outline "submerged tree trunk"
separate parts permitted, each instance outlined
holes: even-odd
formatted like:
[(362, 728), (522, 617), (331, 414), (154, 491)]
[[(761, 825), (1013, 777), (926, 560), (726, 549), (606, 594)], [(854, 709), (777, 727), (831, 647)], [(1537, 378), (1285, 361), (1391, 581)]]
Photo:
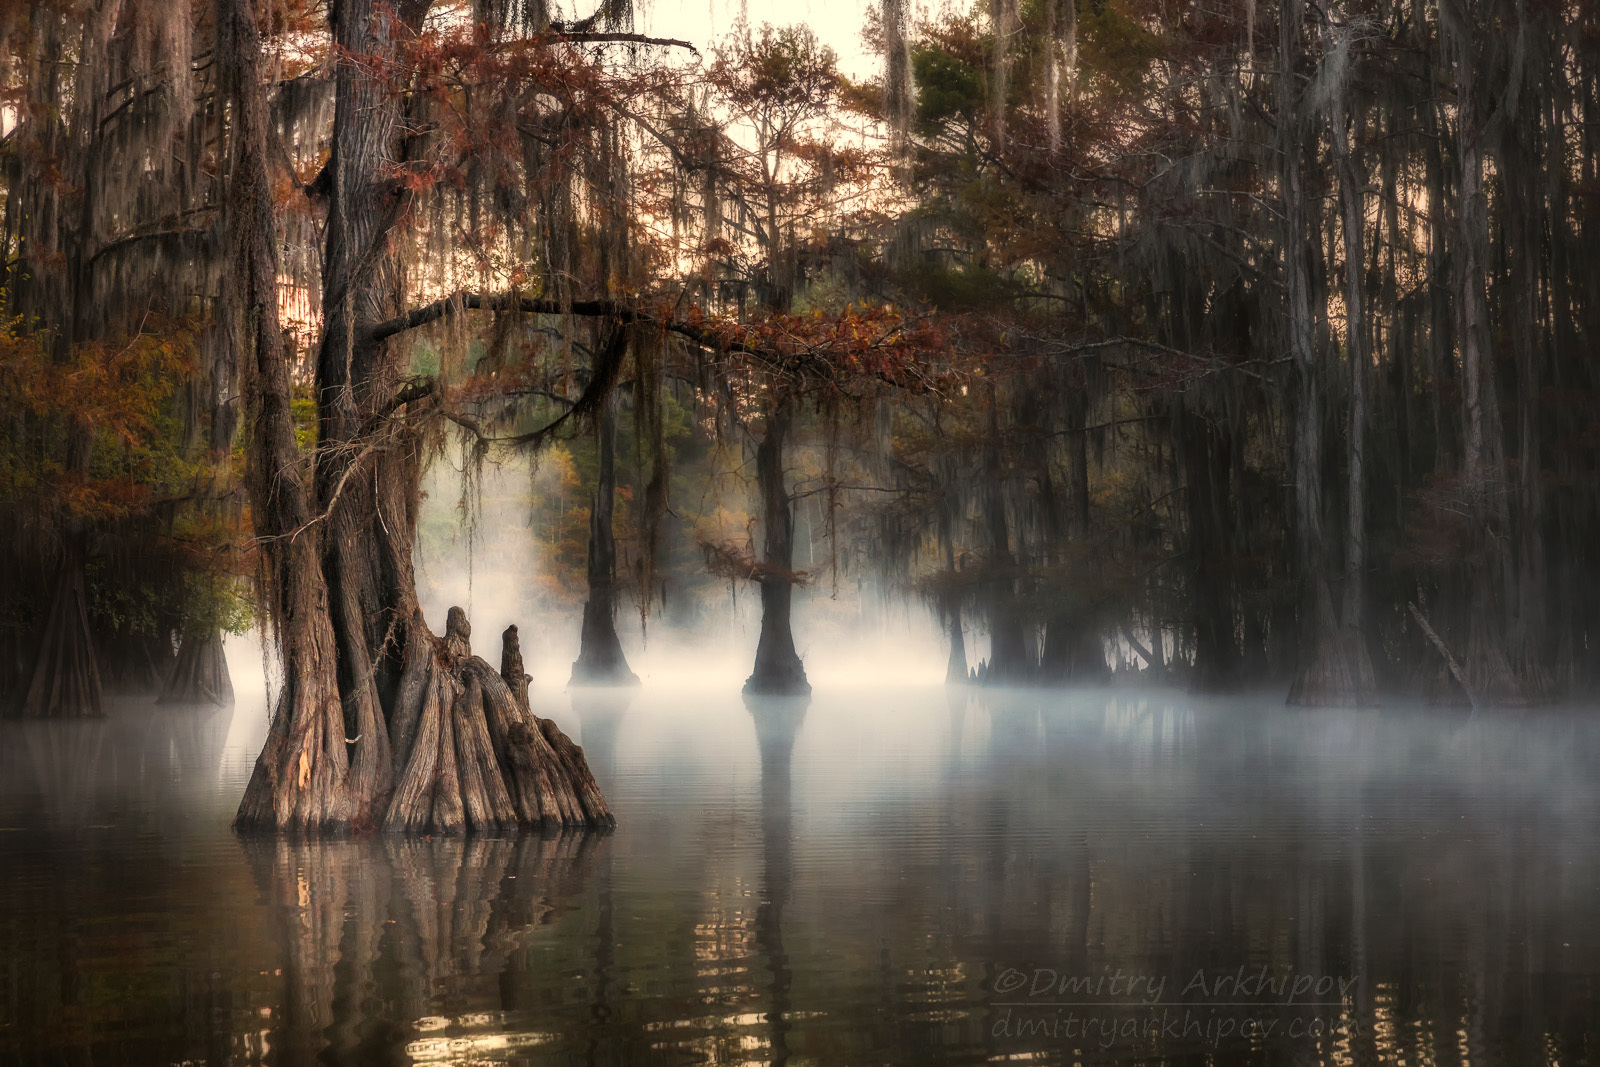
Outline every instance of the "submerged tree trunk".
[(103, 714), (102, 686), (89, 627), (83, 536), (81, 531), (70, 532), (56, 589), (27, 684), (16, 713), (29, 718), (95, 717)]
[(108, 634), (101, 634), (98, 644), (98, 661), (103, 688), (109, 690), (144, 694), (159, 693), (171, 674), (176, 661), (170, 633), (136, 633), (119, 628)]
[(1033, 658), (1029, 653), (1026, 629), (1013, 604), (1004, 601), (992, 609), (990, 629), (990, 657), (981, 672), (981, 679), (990, 684), (1020, 684), (1029, 680), (1033, 673)]
[(757, 478), (762, 499), (764, 547), (759, 579), (762, 610), (761, 632), (753, 671), (743, 689), (749, 694), (798, 695), (812, 691), (793, 640), (791, 618), (792, 596), (795, 580), (793, 568), (793, 512), (784, 478), (784, 444), (792, 417), (788, 400), (777, 400), (767, 419), (766, 431), (756, 451)]
[(226, 661), (221, 632), (213, 628), (200, 633), (184, 633), (175, 661), (158, 697), (159, 703), (211, 703), (220, 707), (234, 704), (234, 693)]
[(597, 484), (591, 503), (587, 569), (589, 596), (583, 611), (579, 658), (574, 663), (569, 685), (638, 685), (639, 680), (629, 667), (617, 634), (615, 622), (616, 600), (616, 552), (613, 531), (615, 474), (616, 399), (614, 395), (604, 402), (596, 426), (599, 457)]
[[(236, 818), (236, 828), (318, 832), (365, 827), (437, 832), (518, 825), (606, 826), (612, 819), (577, 749), (552, 724), (534, 717), (503, 678), (470, 653), (465, 616), (453, 608), (444, 642), (433, 637), (417, 608), (412, 561), (421, 453), (420, 432), (401, 411), (433, 396), (429, 389), (402, 389), (400, 360), (371, 328), (397, 308), (401, 269), (388, 235), (407, 205), (388, 175), (410, 149), (396, 98), (384, 80), (400, 33), (395, 12), (370, 0), (338, 0), (331, 9), (337, 53), (334, 128), (324, 273), (324, 330), (316, 366), (319, 435), (311, 479), (305, 479), (292, 416), (291, 359), (279, 326), (277, 239), (267, 164), (268, 138), (256, 17), (252, 0), (230, 0), (220, 11), (219, 54), (238, 117), (230, 203), (241, 374), (251, 426), (247, 476), (268, 604), (284, 663), (284, 681), (268, 736)], [(407, 18), (420, 21), (426, 4), (407, 4)]]

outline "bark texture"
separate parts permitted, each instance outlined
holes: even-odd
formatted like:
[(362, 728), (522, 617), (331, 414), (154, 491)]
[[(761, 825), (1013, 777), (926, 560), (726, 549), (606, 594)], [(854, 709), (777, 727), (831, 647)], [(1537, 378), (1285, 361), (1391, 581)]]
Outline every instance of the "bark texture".
[(452, 607), (444, 641), (432, 641), (419, 617), (414, 625), (390, 740), (396, 786), (383, 821), (384, 830), (429, 833), (499, 829), (518, 827), (611, 826), (615, 821), (579, 749), (550, 721), (534, 716), (529, 706), (516, 626), (503, 634), (501, 674), (470, 652), (470, 625), (461, 609)]
[(247, 475), (256, 533), (263, 549), (262, 587), (284, 662), (284, 681), (268, 736), (235, 821), (241, 830), (321, 832), (355, 829), (437, 832), (528, 826), (602, 826), (613, 821), (576, 745), (529, 710), (514, 629), (504, 656), (519, 668), (511, 683), (470, 652), (470, 627), (460, 609), (451, 609), (442, 641), (429, 630), (418, 607), (412, 565), (425, 415), (432, 393), (404, 384), (402, 354), (373, 328), (400, 310), (402, 271), (390, 233), (411, 205), (390, 174), (415, 148), (404, 95), (395, 93), (383, 74), (396, 57), (398, 36), (416, 31), (429, 5), (417, 1), (394, 8), (367, 0), (339, 0), (330, 7), (337, 58), (323, 281), (323, 334), (316, 355), (318, 438), (309, 478), (294, 433), (290, 356), (279, 325), (277, 245), (256, 11), (251, 0), (232, 0), (220, 10), (219, 46), (237, 116), (230, 227), (240, 318), (233, 325), (251, 431)]

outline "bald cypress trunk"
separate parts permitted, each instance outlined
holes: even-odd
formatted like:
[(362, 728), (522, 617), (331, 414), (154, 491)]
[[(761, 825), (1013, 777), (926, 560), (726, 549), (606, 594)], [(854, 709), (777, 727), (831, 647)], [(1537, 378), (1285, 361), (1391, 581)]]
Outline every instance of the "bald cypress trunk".
[[(1179, 405), (1173, 422), (1181, 453), (1188, 521), (1188, 545), (1193, 582), (1189, 604), (1195, 644), (1192, 686), (1201, 691), (1225, 691), (1239, 686), (1244, 664), (1237, 632), (1232, 556), (1237, 535), (1232, 522), (1234, 491), (1230, 458), (1232, 447), (1227, 431), (1215, 421)], [(1153, 669), (1162, 671), (1159, 630), (1152, 628)]]
[(756, 456), (758, 488), (761, 496), (764, 544), (759, 579), (762, 614), (760, 634), (753, 671), (743, 689), (749, 694), (798, 695), (812, 691), (794, 644), (791, 616), (795, 578), (793, 570), (793, 510), (785, 482), (784, 445), (792, 420), (791, 402), (780, 397), (774, 400)]
[(158, 699), (159, 703), (208, 703), (220, 706), (231, 706), (234, 702), (234, 693), (225, 657), (221, 632), (214, 628), (185, 632), (171, 669), (163, 683)]
[[(1319, 698), (1334, 704), (1372, 705), (1377, 702), (1375, 675), (1366, 639), (1366, 476), (1367, 390), (1370, 358), (1363, 237), (1365, 216), (1362, 191), (1346, 128), (1346, 94), (1341, 81), (1335, 93), (1330, 120), (1343, 227), (1345, 286), (1346, 354), (1349, 378), (1349, 410), (1347, 423), (1346, 464), (1347, 478), (1342, 607), (1337, 642), (1345, 680), (1343, 688), (1321, 694)], [(1300, 690), (1301, 703), (1310, 703), (1317, 692), (1309, 684)]]
[(1029, 654), (1027, 635), (1018, 604), (1018, 563), (1011, 549), (1011, 531), (1006, 512), (1005, 469), (999, 445), (998, 400), (991, 385), (988, 414), (990, 441), (984, 456), (985, 483), (981, 500), (984, 527), (989, 541), (988, 577), (985, 583), (990, 629), (990, 656), (984, 668), (980, 668), (981, 680), (993, 684), (1017, 684), (1031, 679), (1034, 668), (1033, 657)]
[[(39, 131), (40, 149), (54, 160), (55, 180), (27, 180), (19, 163), (7, 187), (8, 213), (18, 199), (17, 271), (8, 278), (8, 301), (18, 320), (6, 327), (40, 330), (57, 366), (71, 362), (77, 344), (92, 340), (91, 312), (104, 312), (94, 299), (91, 268), (95, 244), (103, 237), (95, 223), (101, 158), (106, 153), (107, 137), (103, 103), (111, 78), (108, 50), (96, 47), (92, 22), (106, 17), (93, 7), (86, 13), (75, 64), (57, 62), (67, 43), (54, 36), (60, 30), (42, 10), (36, 26), (50, 26), (48, 40), (41, 41), (36, 74), (46, 85), (39, 110), (50, 115)], [(49, 611), (24, 674), (23, 690), (14, 712), (30, 719), (103, 715), (100, 669), (89, 623), (87, 568), (92, 528), (69, 506), (54, 524), (60, 545), (57, 577)], [(63, 467), (69, 481), (87, 481), (96, 429), (80, 411), (65, 418)], [(49, 565), (48, 553), (34, 565)]]
[(401, 411), (431, 399), (429, 390), (402, 393), (397, 355), (371, 329), (400, 306), (401, 268), (388, 232), (404, 213), (404, 193), (386, 174), (410, 150), (398, 100), (384, 80), (396, 56), (397, 17), (420, 21), (426, 4), (404, 4), (398, 13), (371, 0), (339, 0), (331, 10), (338, 55), (324, 276), (324, 329), (316, 364), (319, 435), (310, 479), (303, 479), (292, 417), (290, 358), (278, 322), (276, 241), (256, 17), (252, 0), (224, 3), (218, 42), (238, 116), (231, 200), (235, 285), (243, 321), (236, 324), (251, 431), (247, 480), (256, 530), (265, 558), (267, 597), (284, 662), (284, 681), (269, 733), (236, 819), (237, 828), (322, 832), (350, 827), (439, 832), (519, 825), (604, 825), (612, 818), (597, 790), (586, 790), (583, 756), (554, 726), (523, 711), (505, 681), (469, 651), (470, 628), (459, 609), (452, 609), (444, 641), (431, 634), (417, 606), (411, 562), (420, 472), (420, 431)]
[(959, 601), (953, 601), (944, 613), (949, 633), (949, 654), (947, 664), (946, 685), (966, 684), (969, 678), (962, 620)]
[(21, 717), (38, 718), (97, 717), (104, 713), (101, 681), (89, 627), (84, 555), (84, 535), (80, 524), (73, 524), (69, 532), (51, 605), (17, 712)]
[(605, 401), (596, 423), (599, 462), (596, 489), (591, 501), (587, 570), (589, 596), (583, 611), (579, 656), (573, 667), (570, 685), (638, 685), (639, 680), (629, 667), (616, 631), (616, 552), (613, 526), (615, 480), (616, 398), (614, 394)]

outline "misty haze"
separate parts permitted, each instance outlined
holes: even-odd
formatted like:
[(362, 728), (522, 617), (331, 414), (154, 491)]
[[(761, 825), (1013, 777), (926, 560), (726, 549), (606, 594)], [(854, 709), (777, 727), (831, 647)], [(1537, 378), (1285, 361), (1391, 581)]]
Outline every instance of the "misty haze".
[(808, 0), (23, 0), (0, 11), (0, 1064), (703, 1064), (1586, 1065), (1600, 1041), (1600, 517), (1600, 149), (1600, 33), (1582, 1)]

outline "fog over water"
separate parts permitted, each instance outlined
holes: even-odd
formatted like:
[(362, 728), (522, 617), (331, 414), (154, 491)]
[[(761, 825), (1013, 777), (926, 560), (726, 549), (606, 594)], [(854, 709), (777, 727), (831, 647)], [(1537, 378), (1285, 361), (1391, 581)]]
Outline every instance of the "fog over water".
[(232, 711), (118, 702), (103, 722), (7, 723), (0, 752), (0, 1062), (901, 1063), (1583, 1063), (1593, 1052), (1600, 992), (1600, 787), (1593, 773), (1600, 735), (1592, 710), (1478, 718), (1420, 710), (1287, 712), (1270, 699), (1197, 700), (1169, 690), (1014, 691), (820, 683), (811, 701), (744, 702), (735, 670), (626, 693), (537, 688), (534, 703), (579, 738), (619, 818), (613, 834), (433, 839), (243, 840), (227, 829), (265, 727), (257, 649), (240, 640), (228, 646), (241, 700)]
[(782, 1063), (1507, 1064), (1588, 1062), (1600, 1037), (1600, 721), (1591, 708), (1480, 715), (1410, 706), (1354, 711), (1285, 710), (1281, 693), (1210, 699), (1150, 686), (1039, 690), (942, 686), (946, 646), (926, 609), (821, 580), (796, 612), (796, 632), (815, 691), (809, 700), (742, 699), (757, 631), (753, 595), (703, 615), (698, 629), (619, 620), (640, 689), (566, 689), (578, 630), (573, 613), (537, 610), (543, 561), (515, 519), (515, 484), (489, 481), (468, 558), (437, 482), (425, 518), (418, 584), (435, 628), (451, 603), (470, 608), (477, 653), (496, 660), (502, 626), (518, 622), (534, 683), (532, 706), (578, 739), (618, 818), (613, 833), (432, 838), (244, 839), (228, 827), (267, 730), (265, 659), (254, 635), (227, 641), (237, 707), (160, 707), (123, 697), (101, 721), (0, 723), (0, 1063)]
[[(472, 624), (474, 651), (497, 664), (502, 630), (513, 622), (519, 627), (526, 668), (538, 686), (565, 686), (578, 656), (582, 592), (568, 589), (565, 601), (551, 592), (560, 563), (529, 533), (530, 494), (551, 497), (550, 474), (520, 459), (483, 466), (463, 500), (461, 471), (452, 461), (437, 460), (425, 483), (427, 494), (417, 564), (419, 599), (432, 630), (442, 632), (449, 607), (463, 606)], [(883, 588), (876, 576), (846, 569), (834, 576), (824, 547), (797, 552), (797, 565), (811, 570), (811, 581), (795, 597), (794, 624), (797, 646), (813, 685), (926, 684), (943, 680), (948, 660), (948, 641), (928, 607), (901, 589)], [(640, 623), (636, 594), (626, 593), (617, 615), (617, 630), (630, 665), (646, 686), (723, 685), (735, 691), (750, 673), (760, 628), (759, 596), (753, 583), (730, 584), (694, 574), (701, 560), (697, 545), (677, 546), (688, 574), (700, 579), (685, 592), (669, 586), (669, 611), (653, 600), (651, 617)], [(974, 631), (968, 636), (974, 664), (987, 651), (986, 635)], [(679, 596), (692, 601), (693, 624), (683, 624)], [(587, 509), (587, 498), (571, 490), (570, 507)], [(710, 510), (715, 502), (694, 501), (684, 507)], [(569, 562), (566, 582), (583, 577)], [(736, 487), (725, 495), (742, 503), (743, 492)]]

